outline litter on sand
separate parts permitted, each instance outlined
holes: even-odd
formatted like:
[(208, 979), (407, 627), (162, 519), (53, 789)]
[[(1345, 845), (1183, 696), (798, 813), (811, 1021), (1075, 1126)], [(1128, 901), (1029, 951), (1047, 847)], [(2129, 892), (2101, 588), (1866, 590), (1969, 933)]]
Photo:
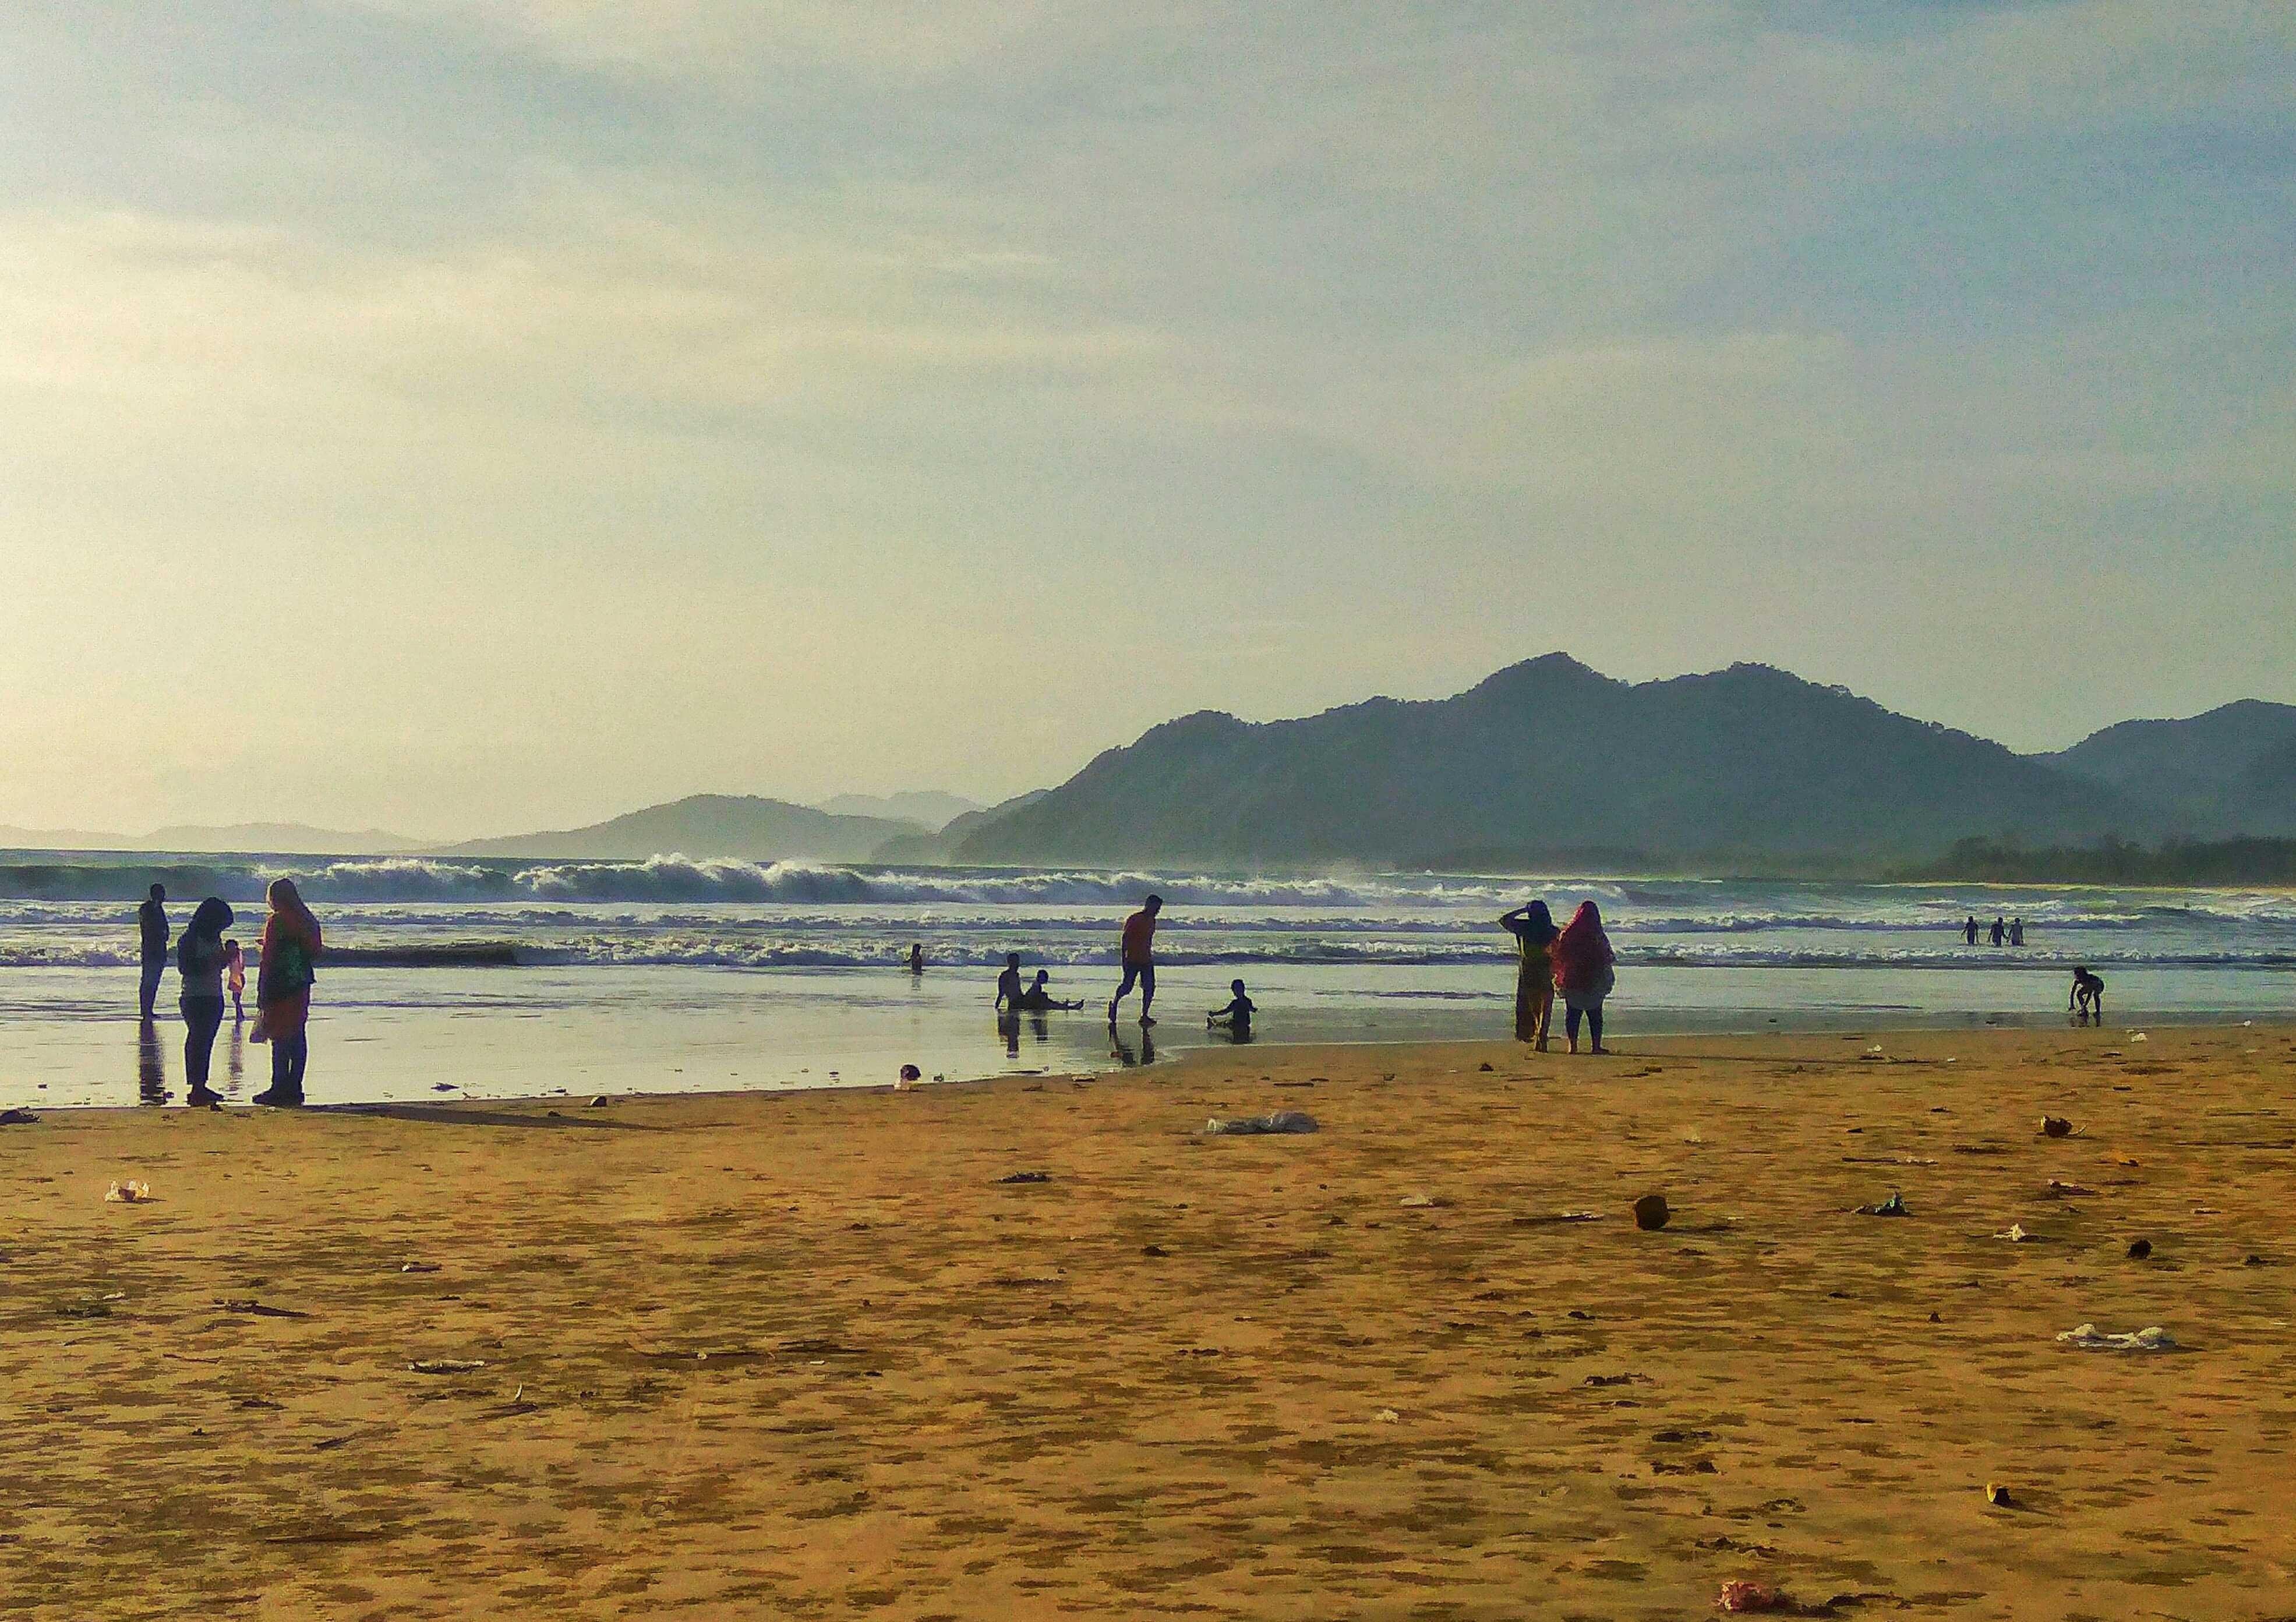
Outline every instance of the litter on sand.
[(1019, 1171), (996, 1179), (1000, 1184), (1046, 1184), (1052, 1180), (1049, 1173), (1040, 1171)]
[(1656, 1231), (1665, 1227), (1671, 1216), (1670, 1208), (1662, 1194), (1652, 1193), (1637, 1198), (1631, 1208), (1637, 1228), (1643, 1231)]
[(1998, 1232), (1993, 1237), (2013, 1242), (2031, 1242), (2042, 1241), (2045, 1236), (2023, 1229), (2021, 1224), (2013, 1224), (2008, 1230)]
[(413, 1372), (433, 1374), (466, 1372), (481, 1370), (488, 1366), (484, 1360), (440, 1359), (412, 1360), (407, 1366)]
[(1758, 1582), (1740, 1579), (1724, 1582), (1716, 1603), (1716, 1610), (1731, 1614), (1779, 1612), (1789, 1610), (1792, 1602), (1779, 1590)]
[(1436, 1208), (1447, 1206), (1450, 1201), (1439, 1196), (1432, 1196), (1422, 1193), (1406, 1196), (1400, 1200), (1399, 1206), (1407, 1208)]
[(2044, 1115), (2041, 1129), (2044, 1135), (2052, 1138), (2062, 1138), (2071, 1135), (2074, 1130), (2070, 1122), (2065, 1118)]
[(2153, 1326), (2129, 1332), (2106, 1332), (2099, 1331), (2094, 1323), (2085, 1323), (2071, 1331), (2059, 1332), (2056, 1340), (2082, 1348), (2148, 1352), (2177, 1349), (2177, 1344), (2162, 1327)]
[(0, 1111), (0, 1126), (37, 1124), (38, 1118), (29, 1110), (12, 1108)]
[(1910, 1214), (1904, 1203), (1900, 1192), (1894, 1192), (1887, 1200), (1875, 1204), (1856, 1207), (1856, 1213), (1870, 1216), (1904, 1217)]
[(152, 1190), (148, 1184), (132, 1179), (112, 1182), (104, 1197), (106, 1202), (125, 1203), (137, 1203), (149, 1201), (152, 1198)]
[(1319, 1131), (1319, 1125), (1313, 1117), (1301, 1110), (1281, 1110), (1267, 1115), (1224, 1120), (1217, 1118), (1208, 1119), (1204, 1131), (1209, 1135), (1243, 1135), (1310, 1134)]

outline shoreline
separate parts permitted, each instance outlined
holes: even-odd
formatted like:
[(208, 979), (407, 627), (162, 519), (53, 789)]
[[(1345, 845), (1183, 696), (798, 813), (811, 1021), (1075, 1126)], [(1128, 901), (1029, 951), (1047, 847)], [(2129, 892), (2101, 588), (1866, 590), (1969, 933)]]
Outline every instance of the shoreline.
[[(135, 1116), (166, 1113), (326, 1114), (395, 1110), (484, 1110), (530, 1105), (591, 1107), (592, 1098), (618, 1104), (641, 1102), (942, 1092), (1049, 1079), (1112, 1081), (1133, 1076), (1152, 1082), (1175, 1077), (1185, 1069), (1248, 1066), (1259, 1054), (1274, 1064), (1316, 1054), (1434, 1060), (1447, 1053), (1471, 1052), (1479, 1062), (1502, 1057), (1525, 1063), (1553, 1061), (1589, 1067), (1590, 1078), (1600, 1078), (1605, 1059), (1624, 1062), (1673, 1055), (1682, 1043), (1821, 1043), (1870, 1038), (1983, 1038), (1993, 1036), (2087, 1035), (2100, 1044), (2143, 1030), (2296, 1032), (2296, 1018), (2279, 1012), (2235, 1020), (2232, 1010), (2147, 1014), (2139, 1024), (2080, 1027), (2058, 1017), (2007, 1015), (1941, 1019), (1924, 1023), (1844, 1019), (1841, 1023), (1773, 1022), (1763, 1028), (1703, 1026), (1611, 1034), (1611, 1051), (1603, 1055), (1567, 1053), (1558, 1029), (1548, 1053), (1538, 1054), (1510, 1036), (1484, 1036), (1347, 1039), (1256, 1039), (1250, 1043), (1186, 1047), (1141, 1064), (1105, 1059), (1086, 1064), (1010, 1069), (899, 1085), (890, 1081), (838, 1081), (737, 1087), (562, 1090), (459, 1097), (328, 1100), (324, 1096), (284, 1112), (231, 1096), (217, 1106), (190, 1106), (171, 1092), (165, 1102), (24, 1103), (11, 1107), (39, 1113)], [(1119, 1021), (1119, 1031), (1136, 1037), (1138, 1026)]]

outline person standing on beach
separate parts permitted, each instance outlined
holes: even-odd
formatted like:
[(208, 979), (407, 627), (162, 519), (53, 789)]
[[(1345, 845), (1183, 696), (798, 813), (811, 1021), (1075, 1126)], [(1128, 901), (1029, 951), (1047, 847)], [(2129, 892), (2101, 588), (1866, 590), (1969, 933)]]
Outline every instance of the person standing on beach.
[(1021, 954), (1015, 952), (1008, 954), (1005, 967), (997, 979), (994, 1007), (1001, 1014), (1020, 1012), (1023, 992), (1021, 968)]
[(1550, 948), (1555, 982), (1565, 1004), (1567, 1050), (1575, 1055), (1582, 1015), (1588, 1025), (1593, 1054), (1608, 1053), (1603, 1044), (1603, 1004), (1615, 984), (1615, 954), (1604, 931), (1597, 905), (1590, 900), (1580, 904), (1570, 924), (1562, 930)]
[(1515, 1039), (1534, 1044), (1535, 1051), (1547, 1050), (1554, 991), (1550, 948), (1560, 934), (1544, 900), (1534, 900), (1502, 916), (1497, 923), (1515, 936), (1520, 957), (1515, 1007)]
[(1966, 918), (1963, 931), (1967, 945), (1972, 948), (1977, 943), (1980, 928), (1972, 913)]
[(165, 971), (172, 935), (165, 909), (166, 894), (163, 884), (152, 883), (146, 900), (138, 908), (141, 954), (140, 1017), (146, 1021), (153, 1020), (155, 998)]
[(222, 898), (211, 897), (201, 902), (176, 948), (182, 988), (179, 1005), (185, 1024), (184, 1057), (188, 1103), (195, 1107), (217, 1105), (221, 1100), (208, 1085), (214, 1042), (225, 1014), (224, 975), (226, 957), (221, 933), (234, 922), (234, 912)]
[(245, 960), (243, 951), (236, 941), (226, 940), (223, 944), (226, 987), (230, 996), (234, 1019), (244, 1019), (242, 998), (245, 986)]
[(1155, 993), (1155, 976), (1152, 957), (1153, 936), (1163, 903), (1160, 897), (1152, 894), (1145, 898), (1143, 908), (1129, 916), (1123, 926), (1121, 940), (1122, 974), (1119, 988), (1109, 1004), (1108, 1016), (1110, 1025), (1116, 1024), (1119, 1002), (1138, 984), (1142, 992), (1140, 1024), (1145, 1028), (1156, 1024), (1150, 1012)]
[(271, 911), (262, 933), (258, 968), (258, 1024), (273, 1047), (272, 1085), (252, 1102), (263, 1105), (291, 1108), (304, 1103), (304, 1080), (308, 1054), (307, 1026), (316, 961), (324, 947), (319, 926), (290, 879), (274, 880), (266, 893)]

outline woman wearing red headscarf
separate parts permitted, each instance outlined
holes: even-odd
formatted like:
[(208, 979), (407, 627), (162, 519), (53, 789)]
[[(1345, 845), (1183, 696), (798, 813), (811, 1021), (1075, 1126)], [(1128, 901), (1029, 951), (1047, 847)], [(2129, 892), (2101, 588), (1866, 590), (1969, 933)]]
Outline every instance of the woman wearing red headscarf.
[(273, 1049), (272, 1085), (252, 1101), (257, 1104), (290, 1107), (304, 1102), (303, 1083), (308, 1054), (307, 1022), (316, 962), (323, 947), (319, 926), (290, 879), (273, 881), (266, 892), (270, 909), (260, 940), (257, 994), (259, 1026)]
[(1582, 1014), (1590, 1030), (1592, 1053), (1603, 1053), (1603, 1004), (1615, 984), (1615, 954), (1604, 931), (1598, 907), (1592, 900), (1582, 903), (1550, 948), (1555, 982), (1565, 1004), (1567, 1051), (1576, 1054)]

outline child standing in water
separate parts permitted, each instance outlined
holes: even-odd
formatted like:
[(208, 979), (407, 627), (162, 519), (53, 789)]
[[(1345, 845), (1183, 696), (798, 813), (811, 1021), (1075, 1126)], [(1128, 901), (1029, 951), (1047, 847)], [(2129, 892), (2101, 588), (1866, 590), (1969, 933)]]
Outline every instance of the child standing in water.
[(242, 950), (235, 939), (223, 942), (225, 986), (231, 998), (234, 1019), (244, 1019), (242, 1001), (245, 984), (245, 966)]

